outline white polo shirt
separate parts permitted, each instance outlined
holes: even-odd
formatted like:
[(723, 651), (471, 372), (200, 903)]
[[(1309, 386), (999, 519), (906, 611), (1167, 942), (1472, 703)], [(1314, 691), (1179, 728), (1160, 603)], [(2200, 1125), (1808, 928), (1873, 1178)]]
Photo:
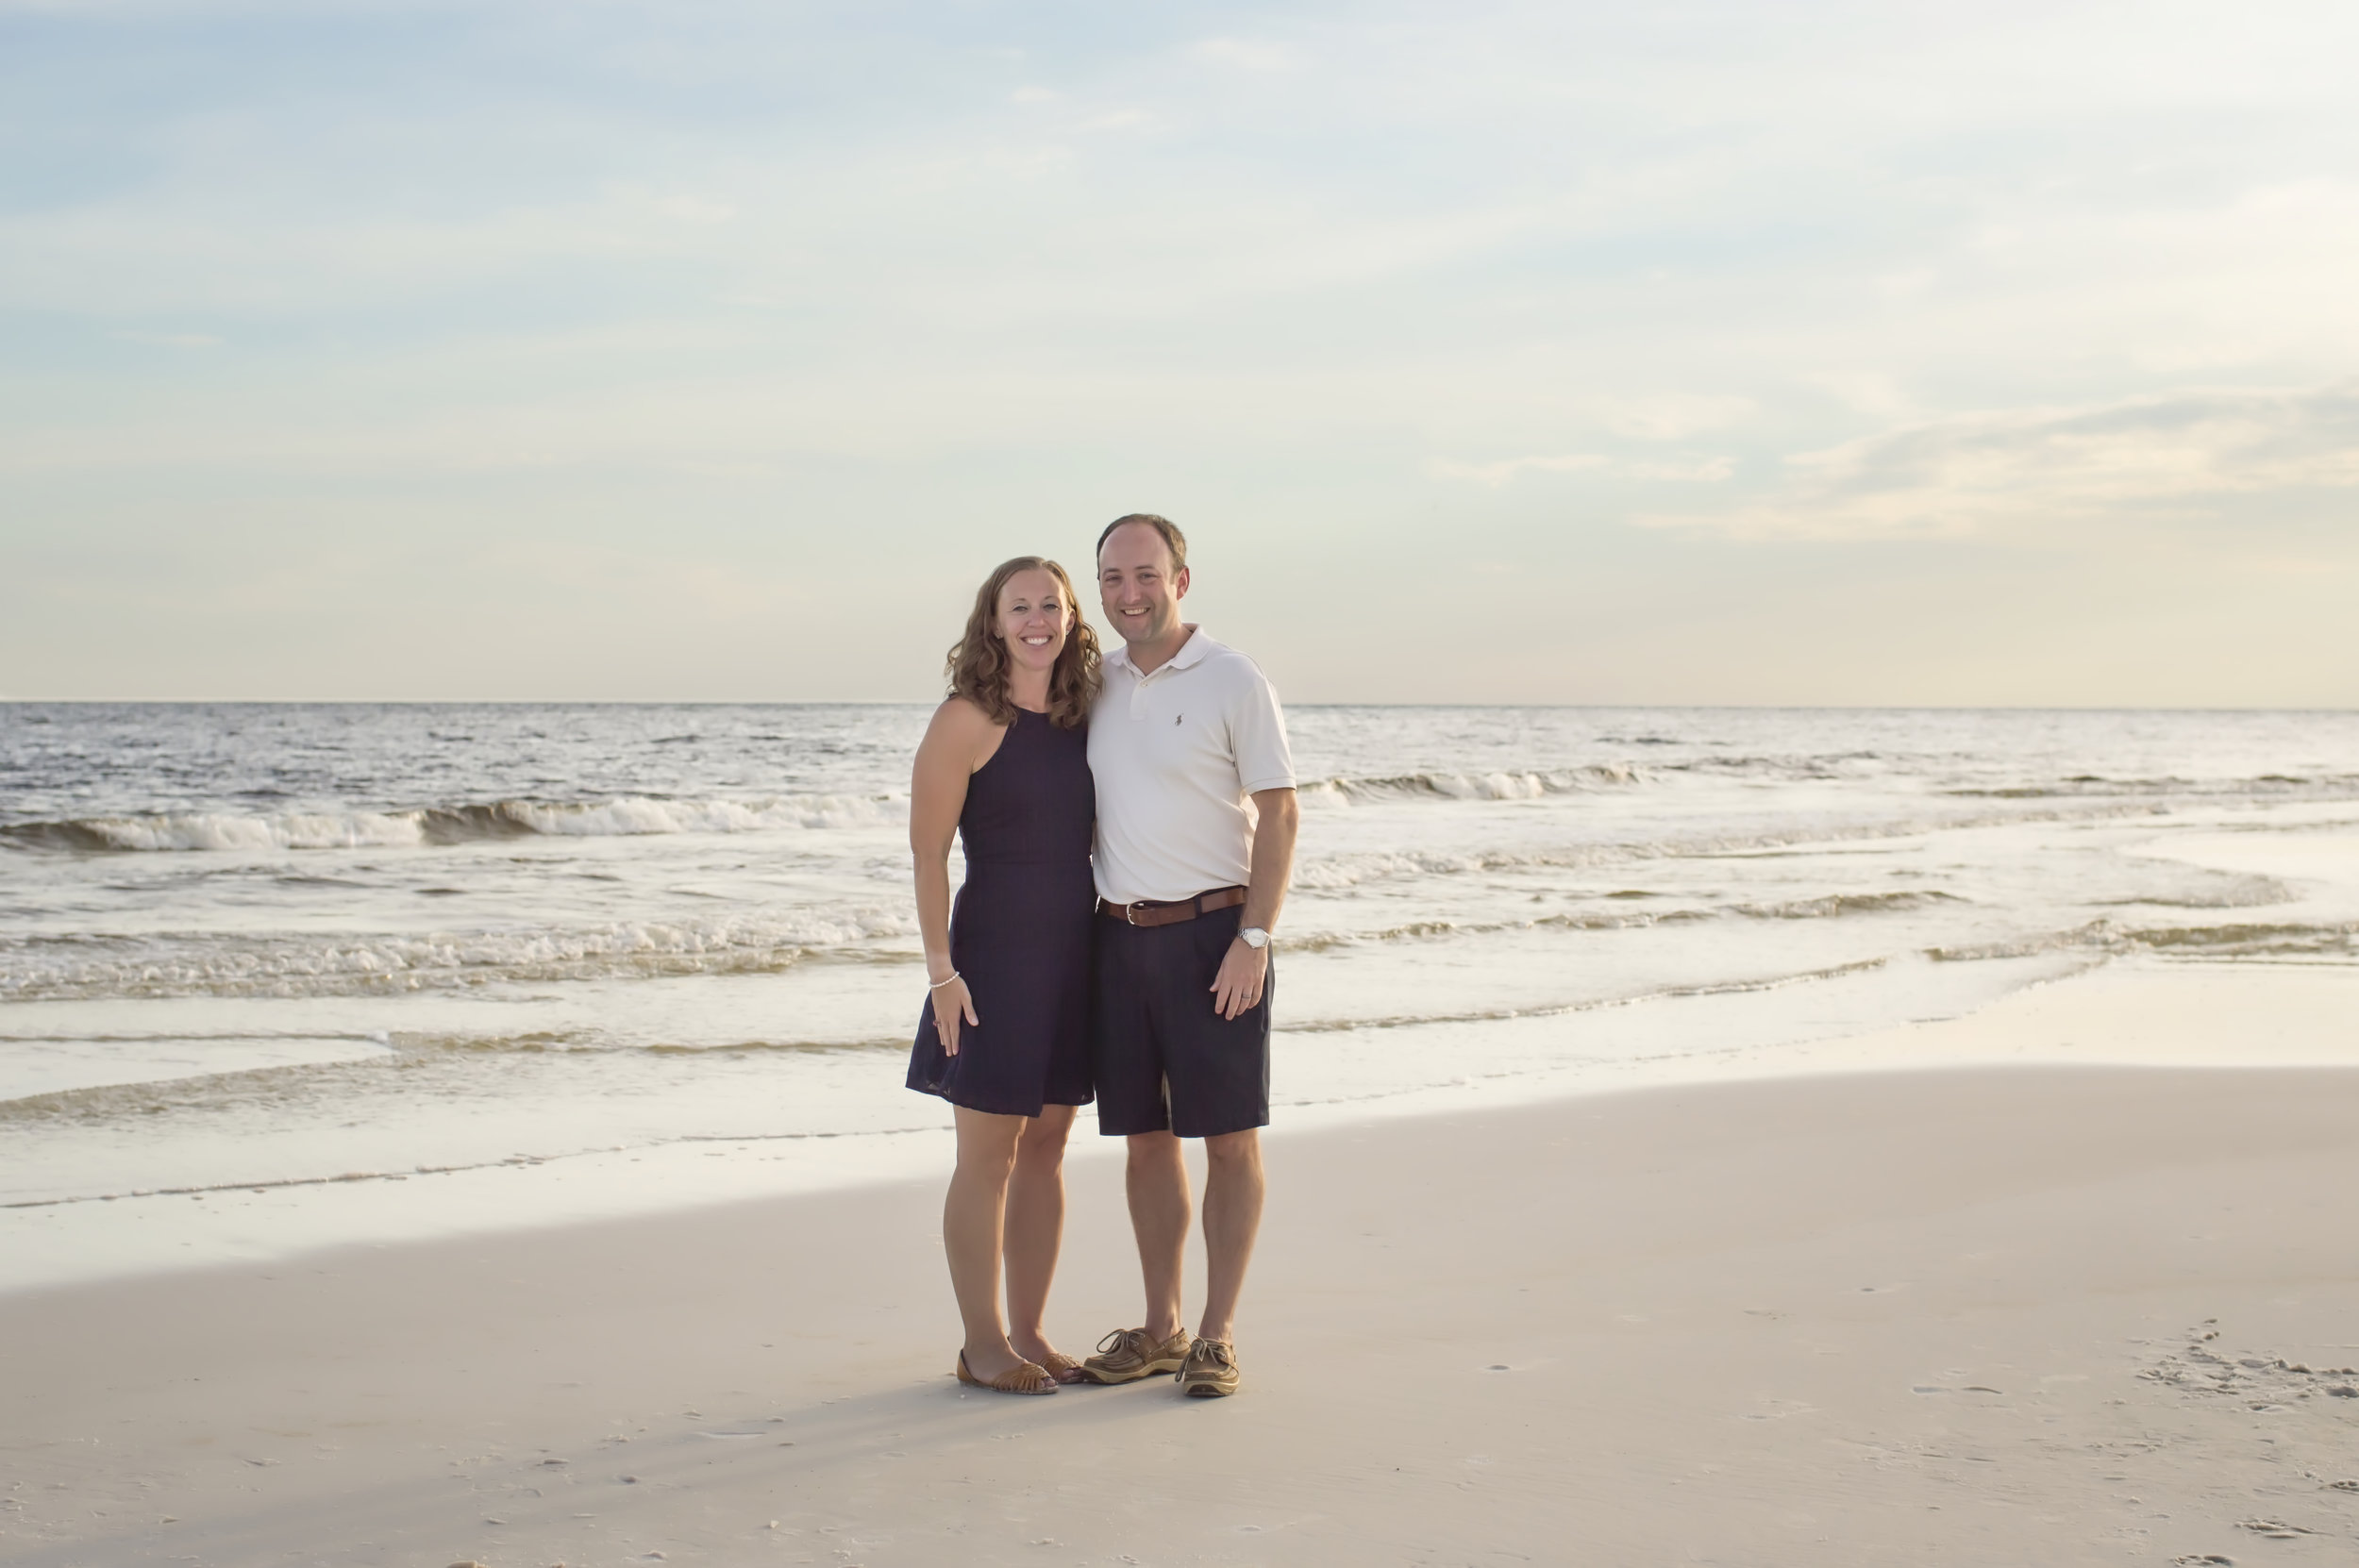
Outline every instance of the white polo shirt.
[(1096, 792), (1096, 880), (1100, 897), (1115, 903), (1180, 900), (1214, 888), (1244, 885), (1249, 878), (1253, 819), (1247, 797), (1258, 791), (1297, 785), (1278, 695), (1254, 661), (1196, 629), (1170, 661), (1143, 676), (1130, 661), (1128, 645), (1119, 645), (1103, 660), (1104, 688), (1091, 716), (1087, 749)]

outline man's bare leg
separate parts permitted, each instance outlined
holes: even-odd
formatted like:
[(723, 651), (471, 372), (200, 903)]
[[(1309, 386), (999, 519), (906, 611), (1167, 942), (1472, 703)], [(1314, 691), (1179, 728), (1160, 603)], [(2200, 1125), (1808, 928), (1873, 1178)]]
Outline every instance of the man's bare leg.
[(1205, 1139), (1209, 1169), (1204, 1203), (1204, 1227), (1208, 1259), (1207, 1300), (1199, 1332), (1204, 1338), (1231, 1341), (1237, 1306), (1263, 1212), (1265, 1186), (1257, 1128)]
[(1159, 1343), (1178, 1334), (1183, 1326), (1181, 1293), (1185, 1246), (1193, 1216), (1188, 1176), (1180, 1141), (1168, 1130), (1128, 1136), (1127, 1194), (1142, 1267), (1146, 1304), (1144, 1328)]
[(1059, 1259), (1065, 1205), (1062, 1164), (1076, 1109), (1070, 1106), (1047, 1105), (1025, 1126), (1016, 1144), (1013, 1170), (1008, 1185), (1004, 1226), (1005, 1288), (1008, 1307), (1009, 1341), (1016, 1353), (1039, 1364), (1055, 1350), (1045, 1335), (1045, 1309)]

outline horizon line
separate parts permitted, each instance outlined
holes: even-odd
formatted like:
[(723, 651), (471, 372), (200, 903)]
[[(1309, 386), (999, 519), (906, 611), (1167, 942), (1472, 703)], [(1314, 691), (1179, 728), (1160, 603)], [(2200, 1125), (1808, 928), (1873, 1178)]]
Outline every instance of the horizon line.
[[(2359, 705), (2342, 706), (2250, 704), (2089, 703), (2056, 704), (1944, 702), (1920, 703), (1618, 701), (1397, 701), (1351, 699), (1288, 699), (1282, 707), (1293, 709), (1338, 708), (1639, 710), (1869, 712), (2170, 713), (2250, 713), (2359, 715)], [(151, 698), (83, 697), (21, 697), (0, 694), (0, 707), (421, 707), (785, 708), (928, 707), (947, 699), (886, 697), (805, 698), (254, 697)]]

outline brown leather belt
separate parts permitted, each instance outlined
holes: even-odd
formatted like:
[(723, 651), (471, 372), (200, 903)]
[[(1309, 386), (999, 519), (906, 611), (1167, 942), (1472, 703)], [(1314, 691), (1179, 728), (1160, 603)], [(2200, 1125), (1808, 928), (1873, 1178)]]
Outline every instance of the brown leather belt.
[(1098, 899), (1096, 909), (1099, 915), (1137, 926), (1158, 926), (1192, 920), (1202, 914), (1239, 906), (1246, 901), (1246, 889), (1234, 886), (1209, 891), (1187, 900), (1164, 902), (1146, 900), (1121, 905)]

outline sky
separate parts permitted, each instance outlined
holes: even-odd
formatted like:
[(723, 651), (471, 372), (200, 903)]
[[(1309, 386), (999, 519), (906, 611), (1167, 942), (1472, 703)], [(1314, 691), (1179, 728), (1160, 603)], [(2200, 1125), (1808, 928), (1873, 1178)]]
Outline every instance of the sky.
[(979, 579), (1008, 555), (1047, 553), (1086, 577), (1096, 529), (1119, 512), (1162, 511), (1191, 535), (1191, 619), (1257, 657), (1290, 701), (2359, 707), (2359, 8), (2344, 4), (1845, 3), (1099, 4), (0, 0), (0, 697), (25, 699), (926, 699)]

